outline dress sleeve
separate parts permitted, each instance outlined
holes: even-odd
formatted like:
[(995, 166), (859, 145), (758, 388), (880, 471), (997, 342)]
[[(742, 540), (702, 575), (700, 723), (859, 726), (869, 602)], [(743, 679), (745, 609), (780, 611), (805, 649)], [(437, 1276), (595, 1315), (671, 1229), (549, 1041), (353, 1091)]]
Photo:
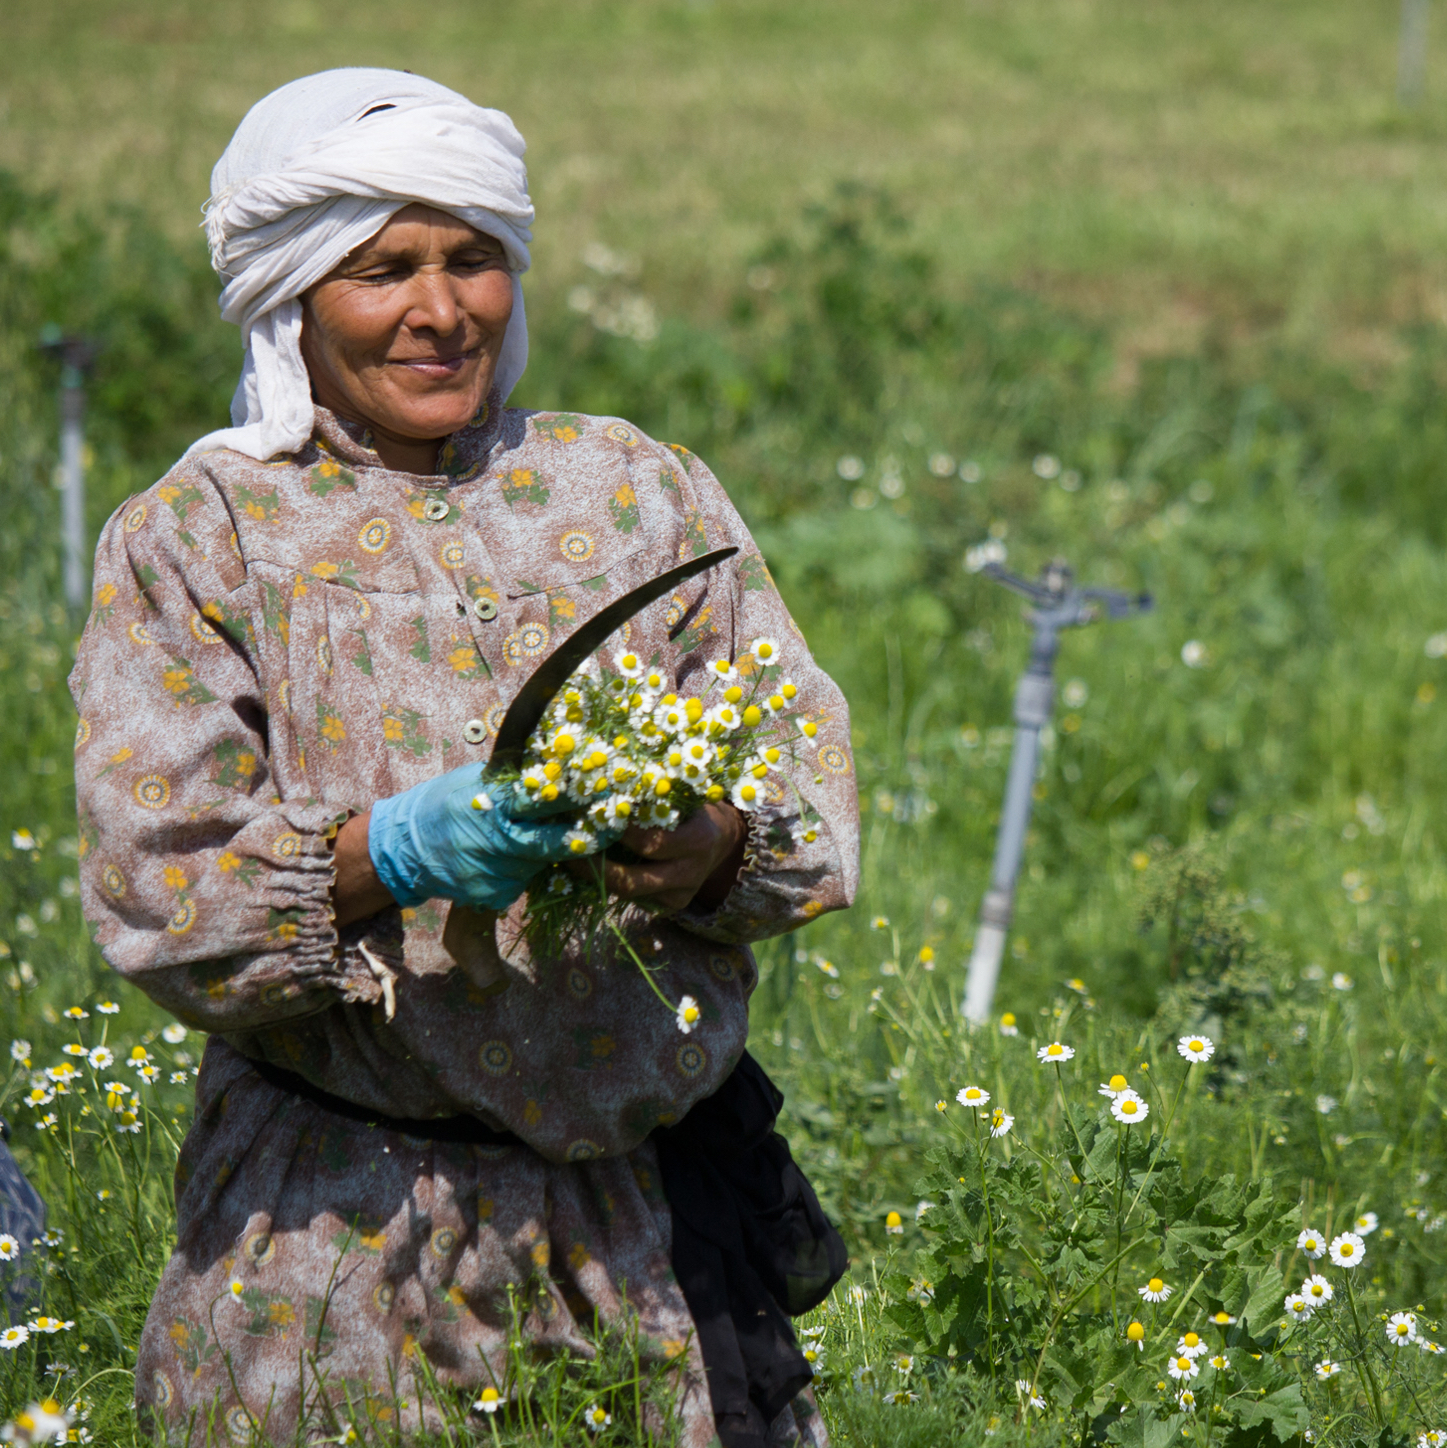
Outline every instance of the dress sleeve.
[(794, 741), (794, 758), (762, 807), (749, 814), (745, 864), (738, 882), (720, 908), (709, 914), (682, 912), (677, 921), (705, 938), (727, 944), (743, 944), (791, 931), (829, 911), (850, 907), (858, 885), (859, 821), (847, 702), (839, 688), (812, 658), (802, 632), (789, 614), (756, 543), (716, 478), (696, 456), (674, 447), (682, 474), (686, 517), (684, 549), (698, 552), (734, 544), (740, 551), (732, 561), (729, 636), (721, 629), (698, 642), (700, 668), (724, 651), (735, 660), (763, 638), (777, 647), (781, 671), (770, 687), (789, 682), (798, 690), (790, 705), (802, 725)]
[(112, 517), (97, 548), (93, 605), (69, 683), (78, 709), (76, 772), (83, 909), (93, 938), (109, 964), (182, 1020), (207, 1032), (237, 1030), (308, 1014), (342, 999), (370, 999), (378, 988), (361, 962), (341, 962), (330, 900), (335, 876), (330, 840), (348, 812), (313, 801), (279, 799), (268, 756), (268, 711), (258, 666), (251, 596), (226, 507), (204, 475), (175, 472)]

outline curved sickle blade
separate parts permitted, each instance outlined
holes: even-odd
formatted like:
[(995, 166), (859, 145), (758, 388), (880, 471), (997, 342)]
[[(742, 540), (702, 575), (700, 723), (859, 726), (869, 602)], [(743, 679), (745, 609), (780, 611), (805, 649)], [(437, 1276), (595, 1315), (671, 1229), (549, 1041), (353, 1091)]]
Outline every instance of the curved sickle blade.
[(489, 766), (521, 766), (527, 742), (555, 695), (575, 670), (629, 619), (682, 582), (734, 556), (739, 549), (731, 546), (712, 551), (676, 566), (624, 594), (578, 628), (549, 655), (525, 683), (506, 711), (491, 753)]

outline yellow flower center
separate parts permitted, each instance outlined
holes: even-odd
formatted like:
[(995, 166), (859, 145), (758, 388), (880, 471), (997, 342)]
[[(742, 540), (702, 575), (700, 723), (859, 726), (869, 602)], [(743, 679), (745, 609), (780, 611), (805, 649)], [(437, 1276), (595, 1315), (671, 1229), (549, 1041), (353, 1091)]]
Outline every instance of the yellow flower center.
[(1123, 1115), (1134, 1115), (1137, 1109), (1137, 1103), (1131, 1100), (1127, 1100), (1121, 1103), (1121, 1111)]
[(1128, 1085), (1126, 1078), (1122, 1075), (1118, 1073), (1111, 1076), (1108, 1084), (1111, 1090), (1116, 1091), (1120, 1091), (1126, 1089)]
[(898, 1212), (892, 1211), (886, 1215), (886, 1226), (890, 1228), (897, 1227), (902, 1225), (902, 1218)]
[(1193, 1040), (1188, 1043), (1188, 1048), (1194, 1052), (1199, 1052), (1204, 1049), (1203, 1044), (1200, 1040)]
[(481, 1400), (489, 1403), (498, 1401), (501, 1398), (499, 1392), (494, 1388), (490, 1386), (484, 1389), (481, 1394)]
[(1057, 1056), (1061, 1054), (1063, 1049), (1058, 1043), (1052, 1043), (1047, 1050), (1047, 1054), (1051, 1056)]
[(743, 698), (743, 691), (741, 687), (737, 685), (732, 685), (724, 693), (724, 698), (730, 703), (737, 703)]
[(1163, 1280), (1153, 1276), (1148, 1282), (1147, 1286), (1149, 1291), (1154, 1293), (1158, 1293), (1163, 1289), (1164, 1285)]
[(1187, 1347), (1193, 1348), (1199, 1345), (1200, 1339), (1198, 1335), (1193, 1332), (1187, 1332), (1184, 1337), (1183, 1340)]
[(1139, 1342), (1143, 1340), (1145, 1335), (1144, 1325), (1137, 1321), (1133, 1321), (1128, 1326), (1126, 1332), (1128, 1340), (1135, 1342)]
[(685, 1022), (691, 1024), (695, 1023), (700, 1017), (700, 1010), (695, 1006), (690, 1005), (683, 1010), (682, 1014)]
[(1340, 1255), (1343, 1257), (1350, 1257), (1354, 1250), (1353, 1244), (1349, 1243), (1343, 1243), (1340, 1249)]
[(1189, 1370), (1191, 1363), (1191, 1358), (1182, 1356), (1177, 1359), (1177, 1366), (1178, 1370), (1185, 1371)]
[(1011, 1012), (1005, 1012), (1001, 1019), (1001, 1023), (1006, 1026), (1013, 1026), (1017, 1023), (1015, 1014)]

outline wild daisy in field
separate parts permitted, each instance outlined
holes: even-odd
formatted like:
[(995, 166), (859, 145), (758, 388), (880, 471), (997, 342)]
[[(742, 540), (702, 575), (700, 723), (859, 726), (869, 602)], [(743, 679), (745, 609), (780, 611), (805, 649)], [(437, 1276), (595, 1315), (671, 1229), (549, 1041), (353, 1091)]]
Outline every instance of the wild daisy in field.
[(96, 1009), (100, 1014), (111, 1015), (118, 1013), (120, 1009), (119, 1004), (112, 1001), (103, 1001), (96, 1006)]
[(30, 1334), (28, 1328), (22, 1325), (12, 1325), (0, 1332), (0, 1347), (7, 1351), (14, 1351), (28, 1341)]
[(990, 1136), (997, 1139), (1007, 1135), (1013, 1126), (1015, 1118), (1000, 1108), (995, 1108), (991, 1114), (990, 1127)]
[(824, 1372), (826, 1364), (826, 1351), (816, 1340), (807, 1340), (801, 1344), (801, 1352), (813, 1375), (818, 1376)]
[(696, 999), (690, 995), (685, 995), (681, 1000), (676, 1010), (675, 1017), (677, 1029), (682, 1033), (686, 1035), (691, 1033), (701, 1018), (701, 1013)]
[(1327, 1251), (1327, 1243), (1325, 1238), (1321, 1233), (1309, 1228), (1302, 1231), (1297, 1240), (1297, 1248), (1312, 1260), (1319, 1258)]
[(935, 1108), (938, 1113), (945, 1114), (948, 1108), (946, 1100), (940, 1099), (935, 1104)]
[(1143, 1351), (1144, 1346), (1145, 1330), (1144, 1325), (1138, 1321), (1131, 1321), (1126, 1328), (1126, 1337), (1128, 1341), (1136, 1346), (1138, 1350)]
[(20, 1252), (20, 1244), (16, 1238), (9, 1234), (0, 1234), (0, 1261), (8, 1262), (16, 1259)]
[(1341, 1372), (1341, 1364), (1326, 1358), (1315, 1365), (1315, 1374), (1319, 1381), (1327, 1382)]
[(1127, 1089), (1117, 1094), (1111, 1103), (1110, 1110), (1111, 1114), (1119, 1123), (1130, 1124), (1144, 1120), (1149, 1114), (1149, 1105), (1134, 1091)]
[(1332, 1300), (1334, 1293), (1332, 1287), (1325, 1277), (1319, 1274), (1313, 1274), (1304, 1280), (1300, 1292), (1316, 1307), (1324, 1306)]
[(1002, 1015), (999, 1030), (1002, 1035), (1011, 1037), (1018, 1036), (1019, 1032), (1016, 1016), (1011, 1012), (1006, 1012)]
[(1183, 1353), (1179, 1353), (1172, 1356), (1167, 1365), (1167, 1370), (1170, 1376), (1179, 1381), (1187, 1381), (1196, 1377), (1199, 1373), (1199, 1366), (1194, 1358)]
[(583, 1422), (590, 1432), (596, 1434), (600, 1432), (611, 1424), (611, 1415), (604, 1410), (601, 1405), (593, 1404), (583, 1412)]
[(919, 1394), (905, 1388), (894, 1390), (883, 1395), (883, 1400), (893, 1406), (905, 1406), (919, 1401)]
[(1291, 1319), (1298, 1322), (1305, 1321), (1310, 1318), (1314, 1310), (1314, 1305), (1304, 1295), (1297, 1293), (1287, 1294), (1284, 1303), (1284, 1309)]
[(888, 1235), (902, 1235), (904, 1230), (902, 1218), (899, 1212), (890, 1210), (885, 1219), (885, 1230)]
[(1030, 1407), (1034, 1408), (1038, 1411), (1043, 1411), (1047, 1405), (1046, 1399), (1033, 1388), (1030, 1380), (1023, 1379), (1015, 1381), (1017, 1391)]
[(499, 1391), (490, 1385), (483, 1389), (478, 1399), (474, 1401), (473, 1406), (474, 1411), (479, 1411), (489, 1415), (496, 1413), (503, 1404), (503, 1398)]
[(921, 1222), (929, 1210), (931, 1210), (937, 1204), (928, 1200), (920, 1200), (917, 1204), (915, 1211), (915, 1217), (916, 1223)]
[(1126, 1077), (1118, 1072), (1111, 1076), (1107, 1083), (1102, 1083), (1099, 1087), (1099, 1094), (1113, 1099), (1120, 1093), (1130, 1088)]
[(973, 1107), (981, 1107), (987, 1104), (990, 1099), (990, 1093), (977, 1086), (972, 1085), (962, 1088), (957, 1094), (956, 1100), (963, 1105)]
[(1393, 1346), (1402, 1347), (1409, 1345), (1417, 1339), (1418, 1331), (1416, 1315), (1410, 1312), (1398, 1312), (1391, 1315), (1386, 1325), (1386, 1338)]
[(1180, 1337), (1176, 1348), (1177, 1354), (1192, 1357), (1197, 1357), (1207, 1352), (1207, 1345), (1195, 1331), (1189, 1331)]
[(1224, 1354), (1216, 1354), (1209, 1359), (1209, 1364), (1214, 1371), (1223, 1372), (1229, 1370), (1230, 1366), (1229, 1358)]
[(10, 1043), (10, 1055), (12, 1059), (23, 1066), (29, 1067), (32, 1050), (31, 1044), (28, 1040), (16, 1039)]
[(1041, 1062), (1047, 1064), (1059, 1064), (1070, 1061), (1075, 1055), (1074, 1049), (1059, 1042), (1053, 1042), (1048, 1045), (1040, 1048), (1037, 1052), (1037, 1059)]
[(1182, 1410), (1188, 1412), (1193, 1412), (1196, 1405), (1196, 1401), (1194, 1393), (1188, 1389), (1180, 1391), (1177, 1397), (1177, 1401)]
[(1181, 1036), (1177, 1046), (1178, 1053), (1189, 1063), (1202, 1063), (1208, 1061), (1214, 1053), (1215, 1049), (1214, 1043), (1207, 1036)]
[(1378, 1229), (1379, 1222), (1378, 1217), (1374, 1212), (1366, 1212), (1354, 1218), (1352, 1226), (1355, 1232), (1363, 1238)]
[(1447, 1442), (1447, 1435), (1440, 1430), (1428, 1430), (1417, 1436), (1417, 1448), (1442, 1448)]
[(1332, 1240), (1329, 1247), (1330, 1259), (1337, 1266), (1349, 1268), (1355, 1267), (1364, 1257), (1364, 1243), (1362, 1238), (1354, 1233), (1349, 1232), (1341, 1234)]
[(1174, 1289), (1157, 1277), (1151, 1277), (1145, 1286), (1138, 1289), (1139, 1295), (1146, 1301), (1154, 1303), (1163, 1303), (1171, 1296)]
[(89, 1051), (88, 1060), (91, 1068), (98, 1071), (108, 1070), (113, 1064), (115, 1059), (114, 1054), (108, 1047), (99, 1046)]
[(873, 1367), (868, 1364), (863, 1364), (856, 1367), (851, 1378), (852, 1383), (856, 1390), (872, 1392), (876, 1385), (876, 1376)]
[(1209, 1320), (1215, 1325), (1223, 1327), (1235, 1324), (1236, 1318), (1223, 1310), (1221, 1310), (1211, 1316)]

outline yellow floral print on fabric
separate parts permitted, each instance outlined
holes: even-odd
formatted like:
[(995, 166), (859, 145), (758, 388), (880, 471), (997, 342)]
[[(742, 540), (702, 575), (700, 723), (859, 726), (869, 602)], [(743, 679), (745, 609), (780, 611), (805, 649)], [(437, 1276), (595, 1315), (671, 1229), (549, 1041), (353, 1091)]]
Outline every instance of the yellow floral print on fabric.
[(375, 518), (363, 525), (358, 535), (358, 546), (365, 552), (371, 554), (379, 554), (387, 548), (391, 537), (391, 526), (385, 518)]

